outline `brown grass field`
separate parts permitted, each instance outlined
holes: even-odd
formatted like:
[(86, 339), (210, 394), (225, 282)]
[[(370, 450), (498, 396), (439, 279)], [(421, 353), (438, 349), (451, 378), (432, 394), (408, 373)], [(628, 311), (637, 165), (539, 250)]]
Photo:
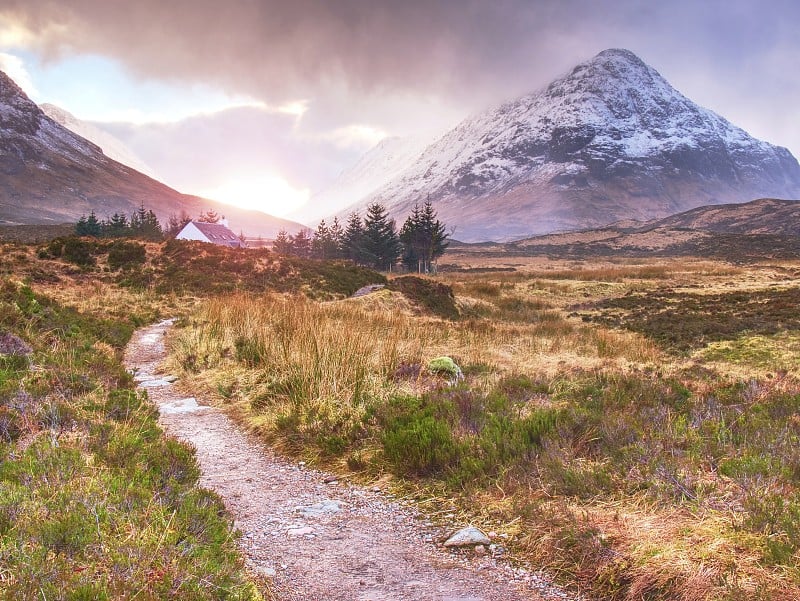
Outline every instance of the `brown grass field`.
[[(346, 270), (347, 286), (329, 282), (337, 273), (299, 264), (260, 275), (261, 288), (243, 283), (230, 290), (194, 277), (191, 264), (175, 265), (180, 256), (149, 246), (146, 263), (127, 274), (109, 269), (101, 256), (92, 268), (79, 268), (51, 258), (37, 259), (33, 248), (7, 246), (2, 253), (5, 278), (27, 279), (34, 291), (87, 314), (145, 322), (168, 314), (182, 317), (170, 344), (169, 368), (183, 376), (182, 385), (226, 407), (242, 424), (282, 451), (360, 482), (381, 481), (414, 498), (433, 515), (445, 504), (477, 524), (508, 535), (513, 558), (544, 567), (560, 581), (598, 599), (728, 600), (800, 598), (800, 290), (800, 260), (766, 260), (741, 264), (697, 258), (554, 259), (456, 251), (442, 258), (453, 269), (428, 280), (445, 287), (405, 280), (359, 300), (344, 298), (370, 274)], [(460, 366), (463, 378), (434, 370), (429, 361), (446, 354)], [(163, 280), (179, 268), (185, 289), (169, 288)], [(230, 259), (239, 282), (247, 279), (245, 259)]]

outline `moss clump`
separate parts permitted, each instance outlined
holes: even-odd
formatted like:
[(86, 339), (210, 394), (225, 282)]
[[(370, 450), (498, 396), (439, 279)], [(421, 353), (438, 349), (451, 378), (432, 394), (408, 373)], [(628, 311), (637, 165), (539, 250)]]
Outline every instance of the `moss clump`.
[(428, 364), (428, 370), (433, 373), (447, 376), (451, 378), (458, 379), (462, 378), (463, 374), (461, 368), (457, 365), (453, 359), (447, 356), (442, 356), (432, 359)]

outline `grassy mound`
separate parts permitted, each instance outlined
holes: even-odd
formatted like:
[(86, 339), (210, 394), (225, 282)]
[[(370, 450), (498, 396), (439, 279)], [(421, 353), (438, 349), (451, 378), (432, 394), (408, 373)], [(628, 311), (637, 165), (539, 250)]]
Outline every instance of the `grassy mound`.
[(452, 289), (445, 284), (425, 278), (414, 276), (402, 276), (390, 280), (387, 285), (387, 289), (400, 292), (424, 310), (444, 319), (455, 319), (459, 318), (459, 312)]

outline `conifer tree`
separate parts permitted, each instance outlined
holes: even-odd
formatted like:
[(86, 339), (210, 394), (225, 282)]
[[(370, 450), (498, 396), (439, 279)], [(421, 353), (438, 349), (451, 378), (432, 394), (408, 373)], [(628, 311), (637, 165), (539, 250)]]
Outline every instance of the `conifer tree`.
[(364, 220), (363, 247), (364, 257), (367, 262), (375, 268), (381, 270), (391, 270), (391, 266), (396, 262), (401, 253), (402, 246), (396, 232), (394, 221), (389, 219), (388, 213), (385, 207), (378, 203), (372, 203), (367, 209), (367, 213)]
[(168, 219), (167, 226), (165, 233), (171, 237), (175, 237), (191, 220), (191, 216), (183, 209), (179, 215), (171, 214)]
[(288, 256), (291, 252), (292, 248), (291, 245), (291, 241), (286, 231), (282, 229), (278, 233), (276, 238), (273, 243), (272, 247), (273, 251), (282, 256)]
[(199, 214), (197, 221), (199, 222), (214, 223), (218, 223), (222, 217), (212, 209), (208, 210)]
[(97, 217), (93, 209), (87, 217), (82, 216), (77, 223), (75, 230), (76, 234), (80, 236), (89, 236), (100, 237), (103, 232), (102, 224), (97, 218)]
[(104, 233), (110, 237), (122, 237), (129, 233), (129, 226), (127, 216), (123, 213), (114, 213), (110, 219), (106, 222), (104, 222)]
[(334, 217), (330, 230), (331, 239), (333, 243), (334, 251), (332, 258), (340, 259), (345, 258), (344, 253), (344, 235), (345, 233), (337, 217)]
[(334, 258), (337, 252), (337, 246), (333, 238), (331, 231), (327, 226), (323, 218), (318, 226), (313, 238), (312, 245), (312, 255), (316, 258), (323, 259), (329, 259)]
[(409, 269), (428, 272), (434, 269), (435, 262), (445, 251), (449, 243), (447, 241), (448, 235), (445, 230), (445, 226), (438, 218), (431, 202), (428, 199), (421, 209), (416, 205), (404, 223), (400, 233), (400, 238), (403, 244), (403, 261)]
[(302, 229), (296, 234), (290, 237), (291, 243), (291, 254), (298, 257), (306, 258), (310, 257), (312, 248), (312, 239), (307, 229)]
[(358, 264), (364, 263), (364, 254), (363, 250), (364, 238), (364, 227), (360, 216), (357, 212), (353, 212), (349, 217), (342, 239), (342, 253), (345, 259), (349, 259)]

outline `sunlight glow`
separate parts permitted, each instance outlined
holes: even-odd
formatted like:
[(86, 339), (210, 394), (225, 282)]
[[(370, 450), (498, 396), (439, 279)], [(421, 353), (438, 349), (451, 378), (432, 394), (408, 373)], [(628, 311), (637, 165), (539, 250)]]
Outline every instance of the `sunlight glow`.
[(275, 174), (245, 174), (230, 179), (223, 184), (215, 188), (202, 191), (199, 195), (243, 208), (259, 210), (275, 216), (282, 216), (306, 204), (310, 196), (310, 191), (306, 189), (298, 189), (291, 186), (288, 181)]

